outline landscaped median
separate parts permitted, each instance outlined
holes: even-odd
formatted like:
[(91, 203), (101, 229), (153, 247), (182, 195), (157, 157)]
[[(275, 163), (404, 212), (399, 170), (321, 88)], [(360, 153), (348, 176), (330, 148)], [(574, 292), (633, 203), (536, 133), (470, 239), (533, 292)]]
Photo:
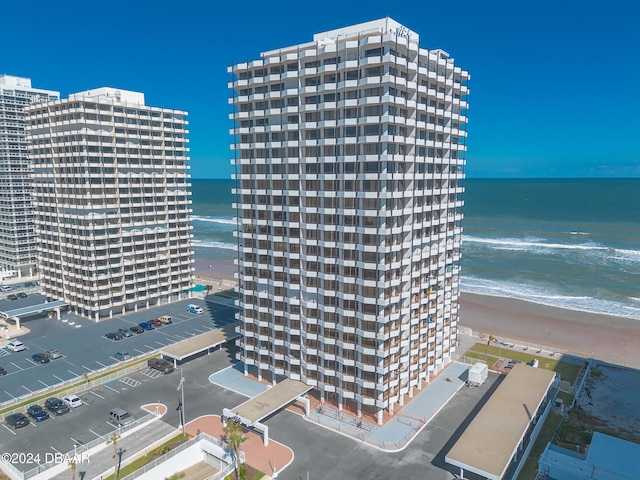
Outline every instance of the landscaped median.
[[(192, 437), (188, 434), (178, 433), (179, 434), (172, 433), (166, 437), (157, 441), (155, 444), (150, 446), (139, 454), (129, 459), (128, 463), (121, 467), (119, 471), (119, 478), (122, 479), (150, 463), (155, 461), (180, 445), (186, 442)], [(101, 476), (105, 480), (115, 480), (115, 473), (111, 473), (107, 477)], [(111, 470), (113, 472), (113, 467)]]

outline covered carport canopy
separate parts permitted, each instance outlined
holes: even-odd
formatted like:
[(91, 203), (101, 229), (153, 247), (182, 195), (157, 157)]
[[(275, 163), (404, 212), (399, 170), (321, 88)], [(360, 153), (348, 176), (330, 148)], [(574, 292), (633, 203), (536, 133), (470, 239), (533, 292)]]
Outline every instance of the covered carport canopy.
[(59, 318), (60, 316), (60, 308), (64, 306), (68, 306), (68, 302), (62, 301), (54, 301), (52, 302), (34, 305), (6, 311), (0, 311), (0, 317), (6, 320), (15, 319), (17, 328), (20, 328), (20, 318), (43, 312), (43, 311), (54, 310)]
[(314, 387), (307, 385), (300, 381), (291, 379), (285, 379), (253, 398), (232, 409), (224, 409), (224, 417), (232, 419), (250, 428), (255, 427), (263, 431), (264, 435), (264, 444), (268, 445), (268, 427), (259, 423), (263, 419), (297, 399), (303, 401), (306, 406), (306, 415), (308, 415), (310, 406), (308, 400), (300, 397)]
[(161, 349), (159, 352), (162, 356), (171, 358), (175, 361), (179, 361), (202, 352), (221, 345), (240, 336), (236, 331), (236, 327), (240, 325), (240, 322), (234, 322), (221, 328), (215, 329), (210, 331), (176, 343)]
[(539, 407), (542, 405), (555, 378), (555, 372), (529, 366), (521, 363), (515, 365), (495, 392), (483, 407), (445, 457), (446, 462), (475, 473), (491, 480), (500, 480), (504, 475), (512, 460), (517, 454), (530, 424), (536, 420)]

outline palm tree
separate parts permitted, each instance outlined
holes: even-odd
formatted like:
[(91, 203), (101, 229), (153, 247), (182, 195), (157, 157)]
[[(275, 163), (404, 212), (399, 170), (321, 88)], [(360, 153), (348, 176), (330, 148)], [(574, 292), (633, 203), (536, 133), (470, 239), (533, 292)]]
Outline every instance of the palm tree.
[(107, 444), (113, 444), (114, 450), (114, 465), (115, 469), (114, 472), (114, 476), (115, 480), (119, 480), (119, 459), (117, 443), (120, 437), (119, 433), (113, 432), (108, 441)]
[(76, 461), (74, 460), (68, 461), (71, 468), (72, 478), (72, 480), (76, 480), (76, 466), (77, 468)]
[(234, 455), (234, 467), (236, 478), (238, 480), (240, 472), (239, 457), (239, 449), (242, 444), (247, 441), (247, 437), (245, 436), (241, 425), (237, 422), (231, 419), (227, 421), (223, 431), (225, 437), (224, 439), (229, 446), (233, 449)]
[(167, 478), (166, 476), (164, 480), (178, 480), (186, 476), (187, 475), (183, 472), (177, 472)]

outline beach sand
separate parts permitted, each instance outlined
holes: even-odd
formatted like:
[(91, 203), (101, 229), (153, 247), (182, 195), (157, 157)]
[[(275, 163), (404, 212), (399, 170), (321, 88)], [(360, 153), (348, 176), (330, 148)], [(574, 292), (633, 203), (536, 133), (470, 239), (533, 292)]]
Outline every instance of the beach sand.
[(640, 368), (640, 321), (628, 318), (558, 308), (514, 299), (465, 293), (461, 294), (460, 319), (461, 326), (470, 328), (476, 333), (486, 337), (491, 335), (550, 347), (559, 352), (571, 353), (588, 358), (592, 357), (618, 364)]
[[(460, 326), (471, 328), (475, 334), (487, 337), (490, 335), (545, 346), (555, 351), (574, 354), (588, 358), (592, 357), (618, 364), (640, 368), (640, 320), (553, 307), (515, 299), (466, 293), (461, 293)], [(209, 284), (213, 286), (213, 291), (232, 288), (236, 283), (234, 273), (237, 269), (232, 260), (206, 259), (195, 260), (195, 274), (197, 282), (205, 285)]]

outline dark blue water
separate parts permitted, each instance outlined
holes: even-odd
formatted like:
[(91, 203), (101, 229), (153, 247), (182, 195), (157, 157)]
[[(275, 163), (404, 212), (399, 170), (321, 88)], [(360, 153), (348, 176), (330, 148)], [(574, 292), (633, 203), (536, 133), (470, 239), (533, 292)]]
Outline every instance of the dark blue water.
[[(476, 293), (517, 298), (540, 303), (576, 309), (621, 315), (640, 319), (640, 179), (544, 179), (526, 180), (503, 179), (499, 180), (467, 180), (465, 196), (462, 271), (462, 290)], [(233, 197), (231, 190), (234, 184), (233, 180), (193, 180), (195, 252), (198, 257), (232, 259), (235, 253)]]

